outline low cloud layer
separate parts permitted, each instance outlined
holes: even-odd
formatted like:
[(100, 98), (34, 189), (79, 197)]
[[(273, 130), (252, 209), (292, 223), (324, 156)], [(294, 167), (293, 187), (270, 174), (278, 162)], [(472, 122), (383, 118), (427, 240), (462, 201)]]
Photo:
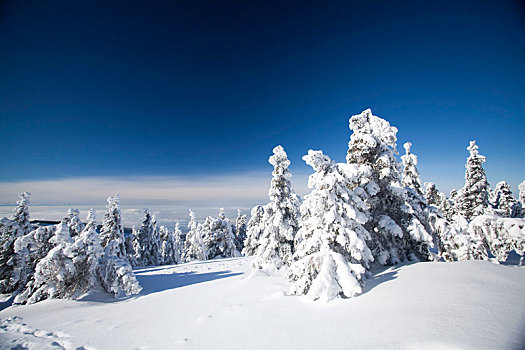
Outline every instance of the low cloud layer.
[[(76, 178), (34, 181), (8, 182), (0, 183), (0, 203), (15, 203), (18, 193), (25, 191), (33, 193), (31, 199), (34, 204), (64, 203), (92, 205), (104, 203), (107, 197), (115, 193), (119, 193), (122, 203), (147, 205), (152, 204), (195, 204), (203, 207), (209, 204), (213, 206), (220, 205), (227, 207), (234, 205), (248, 205), (254, 203), (264, 203), (267, 199), (268, 189), (272, 175), (268, 173), (245, 173), (240, 175), (218, 176), (182, 177), (160, 177), (148, 176), (140, 177)], [(306, 176), (293, 177), (293, 184), (299, 194), (304, 194), (306, 190)]]

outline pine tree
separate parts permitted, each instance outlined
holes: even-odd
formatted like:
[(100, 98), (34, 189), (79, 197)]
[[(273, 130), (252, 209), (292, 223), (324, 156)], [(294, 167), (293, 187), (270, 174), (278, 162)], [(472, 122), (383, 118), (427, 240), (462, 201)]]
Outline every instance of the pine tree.
[(202, 233), (203, 237), (204, 250), (207, 254), (207, 259), (212, 259), (218, 257), (234, 257), (239, 255), (235, 247), (235, 241), (229, 220), (224, 213), (224, 209), (220, 208), (219, 214), (217, 218), (213, 218), (209, 217), (205, 222)]
[(521, 256), (525, 251), (525, 221), (520, 219), (503, 218), (496, 215), (480, 215), (473, 219), (469, 224), (469, 231), (471, 236), (483, 242), (485, 248), (489, 251), (500, 261), (505, 261), (511, 251), (515, 251)]
[(73, 242), (66, 219), (63, 219), (61, 223), (56, 227), (53, 237), (48, 241), (55, 245), (36, 265), (34, 274), (32, 279), (28, 282), (24, 291), (16, 297), (15, 303), (27, 303), (31, 304), (49, 298), (53, 298), (72, 297), (71, 292), (68, 287), (74, 283), (76, 278), (76, 269), (72, 260), (65, 252)]
[(521, 217), (521, 206), (519, 206), (519, 202), (513, 197), (510, 187), (505, 181), (497, 182), (495, 189), (490, 195), (490, 199), (491, 204), (498, 214), (504, 217)]
[(71, 232), (68, 225), (67, 218), (64, 218), (56, 227), (53, 237), (50, 239), (50, 243), (57, 245), (61, 243), (62, 242), (68, 243), (72, 243), (73, 241), (72, 237), (71, 236)]
[(54, 246), (50, 239), (54, 236), (56, 229), (56, 225), (52, 226), (45, 226), (39, 227), (25, 235), (16, 239), (14, 246), (14, 250), (16, 257), (15, 269), (11, 280), (15, 288), (14, 289), (23, 289), (29, 281), (33, 279), (36, 264), (47, 255)]
[(92, 207), (87, 214), (87, 223), (82, 231), (75, 241), (70, 247), (68, 254), (72, 258), (77, 270), (75, 284), (76, 284), (75, 289), (80, 294), (84, 293), (97, 286), (98, 282), (98, 271), (99, 261), (102, 256), (103, 252), (101, 244), (100, 236), (97, 230), (96, 213)]
[(519, 201), (521, 205), (522, 211), (522, 215), (525, 214), (525, 181), (523, 181), (523, 182), (519, 184)]
[(482, 240), (468, 232), (468, 224), (464, 218), (460, 216), (460, 223), (452, 223), (447, 220), (442, 218), (438, 218), (434, 225), (436, 231), (439, 234), (441, 246), (439, 252), (441, 257), (446, 261), (484, 260), (488, 260), (488, 256), (486, 248)]
[(202, 226), (199, 224), (197, 222), (194, 211), (190, 209), (190, 220), (188, 224), (189, 232), (187, 233), (185, 242), (184, 246), (183, 261), (188, 262), (194, 260), (205, 260), (206, 257), (203, 245), (202, 236)]
[(65, 218), (70, 231), (72, 237), (76, 237), (77, 236), (81, 233), (84, 228), (84, 224), (81, 222), (80, 217), (80, 213), (78, 209), (75, 209), (71, 208), (70, 210), (69, 208), (66, 218)]
[(16, 239), (29, 233), (32, 229), (29, 219), (29, 212), (28, 207), (30, 203), (30, 192), (24, 192), (19, 194), (17, 203), (17, 207), (13, 209), (14, 213), (12, 219), (4, 218), (0, 219), (0, 293), (9, 293), (15, 291), (19, 286), (19, 279), (15, 271), (17, 258), (15, 253), (14, 246)]
[(247, 228), (246, 215), (242, 214), (241, 213), (240, 209), (238, 209), (237, 219), (236, 220), (235, 225), (232, 225), (232, 228), (235, 239), (235, 245), (238, 252), (242, 251), (244, 247), (244, 241), (245, 241), (247, 237), (247, 232), (246, 234)]
[(182, 243), (182, 231), (181, 233), (179, 222), (177, 222), (173, 233), (167, 227), (161, 226), (160, 230), (160, 234), (162, 242), (161, 248), (162, 262), (163, 265), (168, 265), (177, 264), (181, 262)]
[(127, 260), (125, 241), (123, 230), (121, 223), (121, 216), (119, 200), (119, 194), (107, 198), (108, 205), (106, 206), (107, 210), (104, 216), (103, 223), (100, 233), (102, 245), (104, 249), (104, 255), (109, 256), (116, 256), (122, 259)]
[(274, 166), (269, 193), (270, 202), (266, 205), (263, 220), (265, 227), (263, 234), (261, 235), (256, 257), (253, 263), (254, 268), (273, 270), (278, 270), (285, 266), (289, 266), (292, 261), (292, 256), (294, 249), (294, 241), (296, 233), (299, 227), (300, 214), (299, 209), (299, 199), (292, 189), (290, 181), (291, 174), (288, 168), (290, 164), (287, 155), (282, 146), (278, 146), (273, 149), (273, 154), (269, 159), (269, 163)]
[(413, 189), (419, 195), (423, 195), (423, 191), (419, 173), (416, 166), (417, 166), (418, 160), (417, 156), (411, 153), (411, 149), (412, 143), (406, 142), (404, 145), (404, 147), (406, 154), (401, 157), (403, 164), (402, 183), (405, 187)]
[(358, 115), (354, 115), (350, 120), (350, 128), (353, 132), (350, 139), (347, 160), (348, 164), (357, 164), (371, 169), (371, 176), (363, 176), (361, 182), (368, 195), (366, 200), (373, 218), (365, 226), (372, 236), (369, 243), (376, 261), (382, 264), (393, 264), (407, 260), (427, 260), (429, 256), (429, 245), (432, 241), (432, 237), (426, 230), (423, 224), (418, 218), (408, 197), (407, 190), (401, 184), (401, 176), (398, 161), (393, 157), (396, 153), (397, 129), (393, 127), (385, 120), (373, 115), (370, 108)]
[(363, 226), (369, 219), (366, 204), (355, 192), (364, 193), (363, 189), (359, 187), (357, 181), (359, 170), (357, 165), (336, 164), (320, 151), (310, 151), (302, 159), (314, 169), (315, 173), (309, 177), (308, 187), (313, 189), (301, 205), (302, 225), (298, 233), (301, 239), (294, 255), (294, 260), (289, 271), (290, 290), (292, 294), (306, 295), (312, 299), (330, 300), (338, 296), (349, 297), (361, 292), (361, 284), (365, 269), (373, 259), (372, 254), (366, 243), (370, 238), (370, 234)]
[(470, 146), (466, 149), (471, 153), (466, 162), (465, 183), (463, 188), (458, 192), (457, 205), (458, 212), (469, 220), (472, 220), (473, 218), (486, 212), (489, 206), (488, 197), (488, 183), (485, 171), (481, 165), (486, 162), (486, 157), (480, 155), (475, 141), (471, 141)]
[(114, 196), (107, 199), (108, 203), (100, 235), (102, 245), (104, 252), (98, 268), (98, 274), (102, 285), (105, 291), (112, 294), (116, 297), (124, 295), (131, 295), (139, 293), (142, 288), (139, 284), (134, 274), (126, 253), (125, 239), (121, 223), (121, 217), (119, 201), (119, 195), (115, 194)]
[(95, 212), (92, 208), (88, 215), (88, 224), (74, 242), (69, 235), (69, 229), (66, 229), (68, 219), (64, 219), (57, 229), (51, 241), (55, 242), (56, 246), (52, 249), (36, 264), (34, 276), (27, 285), (25, 290), (15, 299), (15, 303), (34, 303), (49, 298), (78, 298), (98, 285), (98, 273), (99, 259), (102, 253), (99, 236), (96, 230)]
[(439, 208), (442, 201), (441, 193), (436, 189), (435, 183), (431, 182), (425, 182), (425, 197), (427, 201), (428, 204), (431, 205), (435, 206)]
[(259, 205), (253, 207), (251, 211), (251, 216), (248, 222), (247, 227), (247, 236), (244, 242), (244, 247), (241, 253), (246, 256), (251, 256), (255, 255), (259, 246), (259, 241), (261, 236), (264, 231), (265, 226), (263, 220), (265, 211), (263, 206)]
[(137, 266), (156, 266), (160, 265), (159, 256), (160, 258), (160, 243), (158, 237), (158, 233), (156, 225), (156, 221), (148, 209), (143, 209), (144, 213), (144, 217), (141, 224), (141, 227), (134, 233), (135, 239), (133, 243), (134, 251), (135, 252), (134, 256)]

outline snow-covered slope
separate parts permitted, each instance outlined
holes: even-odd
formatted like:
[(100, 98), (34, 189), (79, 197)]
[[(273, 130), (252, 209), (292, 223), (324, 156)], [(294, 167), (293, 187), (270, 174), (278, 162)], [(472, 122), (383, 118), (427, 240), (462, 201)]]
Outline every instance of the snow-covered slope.
[(310, 302), (300, 297), (284, 295), (288, 284), (283, 278), (250, 272), (250, 258), (234, 258), (151, 268), (136, 269), (136, 274), (144, 289), (137, 297), (116, 301), (103, 295), (92, 295), (82, 301), (50, 300), (27, 306), (12, 306), (0, 312), (0, 348), (11, 348), (17, 345), (40, 348), (72, 348), (79, 347), (105, 349), (377, 349), (517, 349), (525, 343), (525, 268), (499, 265), (481, 261), (471, 261), (452, 263), (420, 263), (390, 268), (380, 272), (366, 282), (363, 294), (350, 299), (338, 299), (329, 303)]

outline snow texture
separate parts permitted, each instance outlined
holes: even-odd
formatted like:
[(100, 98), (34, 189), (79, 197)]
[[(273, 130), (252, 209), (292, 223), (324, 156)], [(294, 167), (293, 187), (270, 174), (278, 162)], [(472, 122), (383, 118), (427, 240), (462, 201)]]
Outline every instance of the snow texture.
[(103, 349), (278, 349), (463, 349), (469, 350), (521, 349), (523, 342), (525, 267), (499, 265), (483, 261), (470, 261), (449, 263), (429, 262), (397, 266), (373, 271), (373, 275), (364, 283), (363, 293), (350, 299), (336, 299), (329, 303), (309, 302), (308, 298), (286, 296), (283, 292), (287, 287), (287, 279), (277, 276), (269, 277), (259, 270), (251, 271), (251, 258), (234, 258), (141, 269), (135, 271), (144, 289), (138, 296), (116, 302), (104, 295), (93, 296), (82, 301), (62, 300), (47, 300), (33, 305), (8, 307), (0, 312), (0, 348), (52, 348), (55, 341), (67, 349), (79, 347)]

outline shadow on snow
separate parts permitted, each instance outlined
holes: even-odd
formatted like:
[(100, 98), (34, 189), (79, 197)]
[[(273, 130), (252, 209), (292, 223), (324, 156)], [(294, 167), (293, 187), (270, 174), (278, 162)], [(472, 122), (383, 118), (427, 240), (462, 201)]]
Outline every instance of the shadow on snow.
[[(143, 289), (138, 297), (150, 294), (178, 288), (210, 281), (242, 275), (240, 272), (235, 273), (228, 270), (200, 273), (194, 271), (177, 273), (172, 270), (170, 266), (164, 268), (154, 268), (135, 271), (136, 277)], [(170, 270), (170, 273), (161, 273), (163, 269)], [(155, 271), (161, 272), (158, 274), (147, 274), (148, 272), (152, 272)]]

